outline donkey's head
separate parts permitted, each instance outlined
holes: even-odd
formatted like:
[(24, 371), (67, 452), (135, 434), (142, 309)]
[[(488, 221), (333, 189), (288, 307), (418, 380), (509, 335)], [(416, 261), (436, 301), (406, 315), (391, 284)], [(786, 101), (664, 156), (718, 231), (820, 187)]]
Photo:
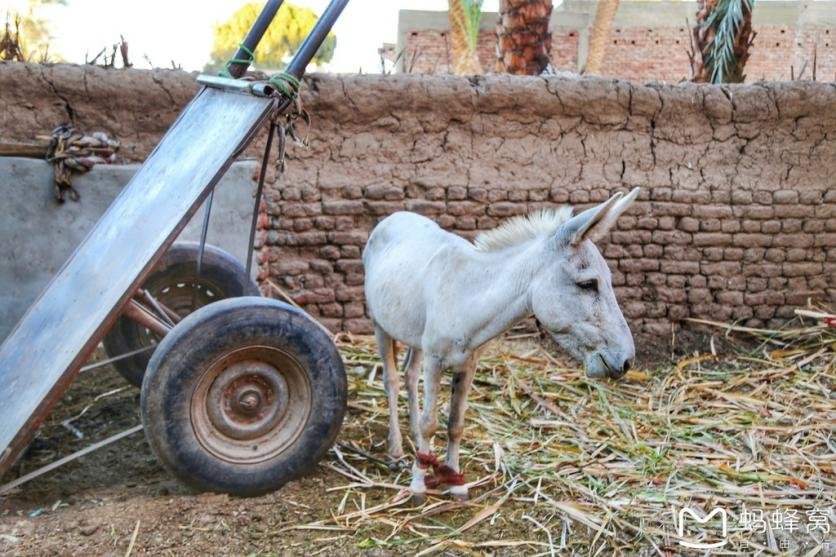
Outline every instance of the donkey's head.
[(534, 314), (558, 344), (574, 357), (584, 362), (589, 377), (620, 377), (628, 370), (635, 353), (632, 335), (619, 307), (613, 290), (610, 271), (594, 242), (604, 236), (637, 196), (640, 188), (636, 188), (624, 198), (620, 193), (599, 205), (591, 208), (571, 218), (561, 225), (546, 244), (546, 262), (532, 283), (532, 307)]

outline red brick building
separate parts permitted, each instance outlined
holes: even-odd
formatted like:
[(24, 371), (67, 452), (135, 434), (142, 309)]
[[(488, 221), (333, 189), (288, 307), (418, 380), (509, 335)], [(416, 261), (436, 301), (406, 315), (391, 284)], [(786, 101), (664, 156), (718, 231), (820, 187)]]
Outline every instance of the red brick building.
[[(803, 71), (802, 79), (811, 79), (815, 59), (816, 78), (820, 81), (836, 81), (836, 1), (830, 0), (808, 2), (760, 0), (755, 6), (753, 26), (757, 34), (746, 69), (747, 81), (765, 80), (787, 80)], [(690, 24), (695, 20), (696, 2), (625, 1), (620, 4), (605, 57), (602, 75), (632, 80), (677, 82), (689, 77)], [(449, 73), (448, 21), (446, 12), (401, 10), (399, 19), (398, 42), (393, 51), (398, 58), (397, 71), (416, 73)], [(551, 57), (553, 65), (560, 70), (576, 72), (584, 66), (588, 49), (589, 31), (595, 12), (596, 2), (587, 0), (566, 0), (554, 9), (551, 24), (553, 36)], [(493, 71), (495, 58), (495, 29), (499, 14), (488, 12), (483, 15), (479, 46), (479, 56), (486, 73)]]

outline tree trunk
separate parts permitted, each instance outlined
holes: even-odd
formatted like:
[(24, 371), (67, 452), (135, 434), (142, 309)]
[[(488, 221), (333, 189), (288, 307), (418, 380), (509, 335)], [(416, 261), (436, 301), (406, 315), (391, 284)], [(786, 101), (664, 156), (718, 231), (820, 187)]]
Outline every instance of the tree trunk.
[(592, 24), (589, 42), (589, 49), (587, 59), (585, 66), (585, 73), (594, 74), (600, 74), (602, 68), (607, 45), (609, 44), (612, 26), (619, 4), (619, 0), (599, 0), (597, 4), (594, 20)]
[[(698, 8), (695, 25), (692, 30), (690, 60), (691, 65), (692, 81), (697, 82), (728, 83), (741, 83), (745, 78), (743, 71), (756, 34), (752, 29), (752, 0), (697, 0)], [(741, 16), (733, 34), (722, 34), (720, 24), (724, 18), (730, 17), (730, 5), (733, 1)], [(724, 52), (732, 55), (721, 56)]]
[(450, 35), (451, 41), (451, 68), (453, 73), (461, 75), (477, 75), (483, 73), (476, 46), (468, 37), (468, 25), (475, 25), (477, 30), (479, 26), (479, 21), (471, 21), (464, 7), (463, 0), (448, 0), (448, 18), (451, 31)]
[(523, 75), (538, 75), (549, 65), (552, 40), (549, 25), (553, 6), (551, 0), (500, 0), (500, 20), (497, 27), (497, 71)]

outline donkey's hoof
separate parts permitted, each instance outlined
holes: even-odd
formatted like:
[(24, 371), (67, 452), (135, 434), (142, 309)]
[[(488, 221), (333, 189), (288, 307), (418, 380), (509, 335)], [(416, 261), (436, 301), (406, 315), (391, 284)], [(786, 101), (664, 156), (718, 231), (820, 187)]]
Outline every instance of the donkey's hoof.
[(451, 497), (452, 498), (459, 501), (469, 501), (469, 495), (467, 487), (463, 486), (454, 485), (449, 488), (448, 492)]
[(414, 506), (421, 506), (425, 504), (427, 499), (426, 492), (412, 492), (411, 497), (411, 501)]

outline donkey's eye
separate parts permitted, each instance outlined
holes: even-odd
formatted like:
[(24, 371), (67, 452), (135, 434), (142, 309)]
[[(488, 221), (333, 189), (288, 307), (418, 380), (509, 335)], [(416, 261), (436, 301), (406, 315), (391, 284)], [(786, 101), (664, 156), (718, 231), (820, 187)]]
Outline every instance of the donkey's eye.
[(598, 283), (597, 279), (592, 279), (582, 282), (578, 282), (577, 285), (580, 289), (598, 293)]

